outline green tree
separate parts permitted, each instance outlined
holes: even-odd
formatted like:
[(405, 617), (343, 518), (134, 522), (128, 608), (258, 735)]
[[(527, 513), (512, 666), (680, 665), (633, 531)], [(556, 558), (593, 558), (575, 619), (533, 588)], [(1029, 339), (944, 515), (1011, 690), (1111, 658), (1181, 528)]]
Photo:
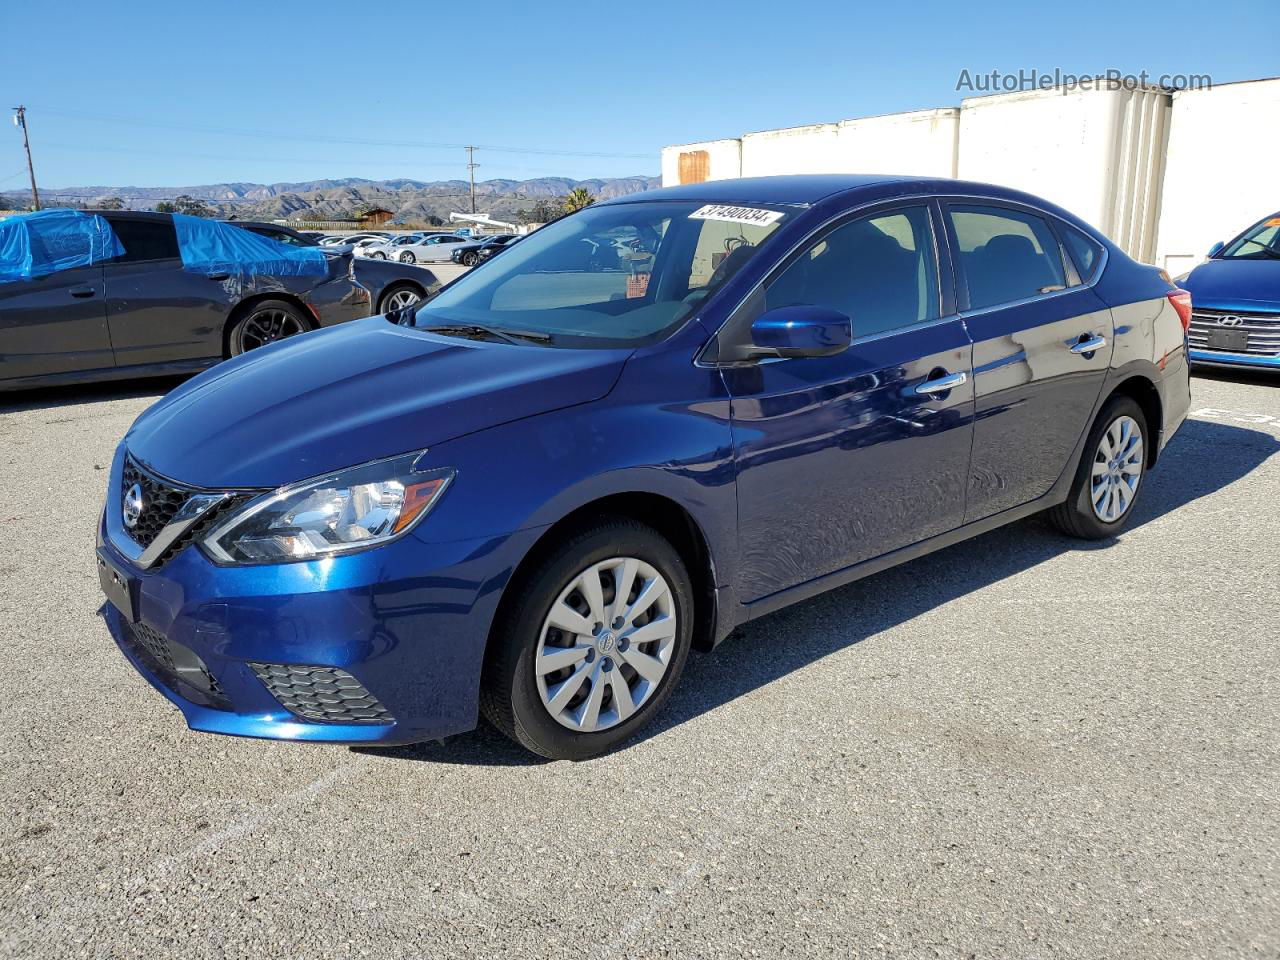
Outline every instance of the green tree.
[(179, 212), (178, 207), (173, 203), (169, 201), (159, 201), (154, 208), (155, 212), (164, 213), (172, 213)]
[(174, 199), (173, 203), (167, 205), (169, 209), (161, 210), (161, 204), (157, 204), (157, 212), (175, 212), (198, 217), (212, 217), (213, 212), (204, 201), (188, 195), (180, 195)]
[(593, 204), (597, 198), (591, 195), (585, 187), (579, 187), (574, 189), (562, 199), (562, 206), (565, 213), (571, 213), (582, 209)]
[(113, 196), (103, 198), (96, 204), (96, 208), (102, 210), (123, 210), (125, 206), (124, 201), (119, 197)]
[(532, 208), (522, 209), (517, 210), (516, 217), (517, 221), (522, 224), (529, 224), (533, 223), (544, 224), (558, 219), (568, 212), (560, 200), (553, 201), (540, 199), (535, 202)]

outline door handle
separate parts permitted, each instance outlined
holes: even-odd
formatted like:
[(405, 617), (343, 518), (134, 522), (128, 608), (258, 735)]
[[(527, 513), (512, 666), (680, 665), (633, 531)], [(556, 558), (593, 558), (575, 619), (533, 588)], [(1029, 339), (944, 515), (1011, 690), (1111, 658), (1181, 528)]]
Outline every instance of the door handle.
[(87, 298), (95, 295), (95, 291), (92, 287), (86, 286), (70, 288), (69, 292), (72, 297), (79, 298)]
[(963, 371), (924, 381), (915, 387), (915, 394), (929, 396), (948, 392), (953, 389), (964, 384), (968, 381), (968, 374)]
[(221, 281), (229, 279), (229, 273), (223, 272), (218, 272), (216, 273), (211, 273), (207, 275), (208, 279), (215, 281)]
[(1073, 354), (1082, 355), (1094, 353), (1099, 349), (1106, 345), (1106, 338), (1096, 335), (1071, 345), (1069, 349)]

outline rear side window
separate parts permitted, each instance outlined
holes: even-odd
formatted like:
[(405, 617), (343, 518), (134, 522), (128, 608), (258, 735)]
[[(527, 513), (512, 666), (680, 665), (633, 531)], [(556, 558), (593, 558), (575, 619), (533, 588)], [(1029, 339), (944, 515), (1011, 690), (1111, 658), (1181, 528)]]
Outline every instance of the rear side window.
[(112, 262), (123, 263), (179, 258), (179, 253), (175, 230), (170, 220), (138, 220), (126, 218), (111, 218), (112, 228), (120, 240), (125, 250), (125, 255)]
[(766, 294), (766, 309), (803, 304), (827, 307), (851, 317), (855, 338), (911, 326), (940, 316), (935, 252), (929, 215), (926, 207), (912, 207), (852, 221), (836, 228), (815, 243), (770, 284)]
[(1007, 208), (952, 205), (949, 209), (959, 249), (959, 257), (968, 290), (970, 310), (990, 307), (1064, 289), (1066, 280), (1059, 246), (1048, 224), (1040, 217)]
[(1092, 280), (1101, 261), (1102, 247), (1097, 241), (1078, 230), (1065, 224), (1059, 224), (1059, 228), (1068, 251), (1083, 282), (1087, 283)]

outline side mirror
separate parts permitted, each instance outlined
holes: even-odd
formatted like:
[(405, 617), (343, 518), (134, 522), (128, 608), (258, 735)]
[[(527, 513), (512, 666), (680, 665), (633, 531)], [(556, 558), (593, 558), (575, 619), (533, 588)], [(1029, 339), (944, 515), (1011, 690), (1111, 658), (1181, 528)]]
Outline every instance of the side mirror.
[(784, 357), (820, 357), (838, 354), (847, 349), (852, 341), (852, 325), (849, 316), (824, 307), (808, 305), (797, 305), (778, 308), (765, 312), (755, 319), (751, 328), (751, 343), (763, 354)]
[(1226, 243), (1219, 241), (1215, 242), (1208, 252), (1207, 256), (1212, 258), (1224, 249)]

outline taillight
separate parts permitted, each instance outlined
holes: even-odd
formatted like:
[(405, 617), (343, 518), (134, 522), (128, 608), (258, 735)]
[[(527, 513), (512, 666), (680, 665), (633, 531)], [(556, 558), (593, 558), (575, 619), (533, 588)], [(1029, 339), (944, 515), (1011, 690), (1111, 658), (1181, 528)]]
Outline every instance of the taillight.
[(1168, 294), (1168, 298), (1178, 314), (1185, 333), (1189, 330), (1192, 312), (1192, 302), (1191, 295), (1187, 290), (1178, 289)]

